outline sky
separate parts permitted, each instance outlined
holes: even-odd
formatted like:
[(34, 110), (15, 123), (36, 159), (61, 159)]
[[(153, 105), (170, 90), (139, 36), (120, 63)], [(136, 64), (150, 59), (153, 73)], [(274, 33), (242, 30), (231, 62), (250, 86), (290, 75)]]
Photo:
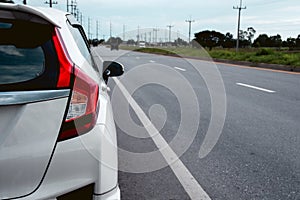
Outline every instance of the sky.
[[(107, 39), (110, 35), (110, 26), (111, 28), (112, 36), (118, 36), (123, 37), (123, 31), (125, 28), (125, 39), (131, 38), (136, 39), (137, 33), (144, 34), (144, 37), (153, 38), (153, 28), (159, 29), (158, 33), (160, 41), (169, 38), (169, 30), (168, 25), (172, 25), (171, 32), (172, 40), (179, 37), (187, 40), (189, 27), (186, 21), (190, 19), (195, 20), (192, 24), (192, 38), (194, 33), (206, 30), (214, 30), (224, 33), (231, 32), (236, 38), (237, 28), (238, 10), (232, 8), (234, 6), (238, 7), (240, 4), (240, 0), (145, 0), (77, 0), (78, 7), (83, 16), (83, 22), (86, 32), (88, 32), (88, 18), (91, 18), (90, 33), (91, 38), (96, 36), (96, 23), (99, 22), (98, 37)], [(246, 31), (248, 27), (253, 27), (257, 32), (255, 36), (265, 33), (269, 35), (273, 35), (280, 34), (284, 40), (289, 37), (297, 37), (300, 33), (300, 0), (243, 0), (242, 7), (247, 7), (241, 11), (241, 29)], [(52, 7), (66, 11), (67, 0), (54, 0), (58, 3)], [(44, 0), (27, 0), (29, 5), (40, 6), (47, 6)], [(16, 4), (23, 1), (15, 0)], [(69, 4), (73, 0), (68, 0)]]

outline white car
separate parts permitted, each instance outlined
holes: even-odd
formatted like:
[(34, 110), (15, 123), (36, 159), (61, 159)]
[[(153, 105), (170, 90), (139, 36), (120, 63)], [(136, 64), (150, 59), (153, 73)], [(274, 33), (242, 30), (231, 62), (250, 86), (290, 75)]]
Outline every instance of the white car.
[[(120, 76), (124, 70), (121, 64), (114, 62), (102, 62), (100, 58), (92, 54), (84, 32), (82, 26), (68, 13), (49, 8), (38, 8), (22, 5), (0, 3), (0, 199), (26, 199), (30, 200), (39, 199), (54, 199), (78, 189), (88, 186), (93, 186), (93, 198), (107, 200), (114, 199), (120, 199), (120, 191), (118, 185), (118, 167), (116, 133), (106, 82), (110, 76)], [(96, 65), (95, 58), (97, 63), (102, 65)]]
[(142, 48), (146, 48), (146, 43), (144, 42), (139, 42), (139, 47)]

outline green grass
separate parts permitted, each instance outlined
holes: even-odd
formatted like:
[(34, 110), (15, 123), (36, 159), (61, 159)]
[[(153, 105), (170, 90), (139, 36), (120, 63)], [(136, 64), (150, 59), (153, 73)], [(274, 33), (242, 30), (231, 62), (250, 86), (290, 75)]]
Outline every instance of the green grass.
[(262, 48), (258, 49), (254, 48), (248, 49), (242, 49), (241, 48), (239, 52), (235, 52), (235, 49), (214, 49), (210, 51), (204, 49), (184, 47), (168, 47), (146, 48), (140, 48), (134, 47), (122, 46), (121, 48), (125, 50), (132, 50), (140, 52), (151, 53), (166, 55), (170, 55), (174, 56), (176, 55), (186, 57), (209, 58), (224, 59), (228, 60), (241, 61), (247, 61), (255, 63), (259, 63), (276, 64), (293, 66), (300, 67), (300, 53), (293, 53), (285, 51), (277, 51), (273, 49), (267, 48)]
[(163, 55), (177, 56), (178, 54), (175, 53), (166, 49), (152, 48), (137, 48), (139, 49), (135, 49), (134, 51), (146, 53), (153, 53)]
[(121, 49), (126, 50), (130, 50), (140, 52), (148, 53), (152, 53), (164, 55), (182, 56), (197, 57), (202, 57), (207, 58), (211, 57), (207, 54), (206, 50), (202, 49), (198, 49), (185, 47), (162, 47), (146, 48), (142, 48), (131, 46), (120, 46)]

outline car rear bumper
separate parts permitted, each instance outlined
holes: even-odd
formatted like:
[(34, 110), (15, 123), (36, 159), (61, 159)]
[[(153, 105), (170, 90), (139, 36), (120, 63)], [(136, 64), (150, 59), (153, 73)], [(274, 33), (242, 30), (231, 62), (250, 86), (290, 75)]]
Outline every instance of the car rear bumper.
[(105, 149), (108, 147), (102, 144), (104, 143), (108, 144), (107, 140), (112, 138), (108, 137), (113, 133), (107, 131), (109, 128), (104, 125), (98, 125), (89, 133), (72, 139), (57, 143), (57, 145), (50, 164), (46, 174), (38, 189), (26, 196), (18, 198), (16, 198), (21, 200), (44, 199), (54, 199), (59, 196), (66, 194), (91, 184), (95, 183), (94, 193), (99, 193), (104, 195), (93, 195), (99, 199), (109, 200), (112, 199), (119, 199), (120, 191), (118, 187), (116, 187), (117, 183), (117, 176), (118, 172), (117, 168), (117, 162), (112, 162), (116, 166), (108, 165), (106, 164), (111, 162), (105, 160), (105, 153), (102, 157), (101, 152), (108, 151), (112, 152), (109, 155), (111, 159), (117, 160), (117, 152), (115, 144), (111, 144), (110, 149)]
[(105, 193), (97, 195), (98, 194), (94, 194), (93, 196), (93, 200), (119, 200), (121, 199), (120, 195), (120, 191), (119, 186), (116, 186), (115, 188)]

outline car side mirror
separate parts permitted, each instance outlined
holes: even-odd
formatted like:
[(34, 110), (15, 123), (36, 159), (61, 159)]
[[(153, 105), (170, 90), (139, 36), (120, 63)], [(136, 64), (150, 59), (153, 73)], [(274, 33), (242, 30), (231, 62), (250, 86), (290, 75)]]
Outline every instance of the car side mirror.
[(102, 75), (104, 80), (106, 81), (104, 82), (107, 82), (109, 77), (113, 77), (120, 76), (124, 73), (124, 69), (123, 65), (117, 62), (113, 61), (104, 61), (103, 64), (103, 75)]

